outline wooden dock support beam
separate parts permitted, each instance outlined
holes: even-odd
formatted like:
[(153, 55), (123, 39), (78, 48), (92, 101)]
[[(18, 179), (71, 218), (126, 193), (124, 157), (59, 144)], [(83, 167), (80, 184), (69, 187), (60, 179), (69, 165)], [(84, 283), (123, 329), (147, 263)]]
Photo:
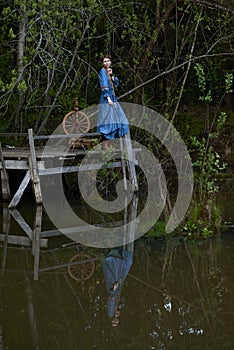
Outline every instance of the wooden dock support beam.
[[(28, 151), (21, 153), (20, 148), (13, 153), (10, 153), (9, 150), (3, 152), (0, 144), (0, 168), (4, 199), (10, 199), (10, 192), (7, 173), (7, 169), (22, 170), (26, 170), (26, 173), (20, 185), (10, 202), (8, 208), (11, 209), (17, 206), (26, 188), (30, 181), (32, 182), (32, 187), (35, 197), (36, 204), (40, 206), (43, 202), (40, 179), (41, 176), (46, 175), (60, 174), (64, 173), (93, 170), (99, 169), (99, 163), (88, 164), (85, 166), (74, 165), (62, 166), (59, 161), (57, 167), (46, 167), (49, 158), (62, 160), (63, 159), (75, 159), (76, 157), (82, 158), (86, 153), (72, 151), (68, 153), (62, 149), (61, 153), (52, 150), (51, 154), (44, 156), (40, 149), (36, 154), (35, 145), (35, 140), (46, 140), (51, 137), (60, 139), (67, 138), (82, 136), (84, 137), (97, 136), (101, 135), (98, 133), (59, 135), (43, 135), (39, 136), (33, 135), (33, 129), (28, 129), (29, 154)], [(116, 159), (111, 163), (103, 164), (103, 167), (111, 168), (118, 167), (122, 167), (124, 186), (125, 191), (130, 184), (130, 190), (134, 191), (138, 191), (138, 184), (136, 172), (136, 167), (138, 164), (136, 157), (136, 152), (140, 151), (140, 149), (133, 149), (131, 139), (130, 133), (129, 133), (120, 138), (120, 150), (116, 147)], [(94, 153), (104, 152), (95, 150), (94, 150)], [(120, 161), (118, 160), (119, 156), (120, 152)]]
[(0, 158), (2, 166), (1, 173), (2, 192), (3, 199), (5, 200), (9, 200), (10, 198), (10, 189), (8, 179), (8, 175), (6, 170), (4, 157), (3, 155), (1, 143), (0, 144)]
[(40, 238), (42, 222), (42, 215), (43, 209), (41, 205), (36, 207), (36, 213), (35, 220), (34, 224), (32, 242), (32, 252), (34, 256), (34, 280), (38, 280), (39, 276), (39, 266), (40, 252), (40, 248), (41, 238)]
[[(5, 273), (6, 261), (7, 255), (8, 237), (10, 230), (10, 214), (8, 209), (4, 205), (3, 210), (3, 219), (2, 230), (4, 235), (5, 235), (4, 239), (3, 248), (2, 260), (1, 271), (4, 275)], [(0, 349), (1, 350), (1, 347)]]
[(132, 148), (131, 141), (130, 133), (126, 134), (125, 133), (124, 137), (128, 159), (127, 160), (132, 186), (133, 191), (138, 191), (138, 183), (136, 173), (135, 163), (136, 163), (135, 153)]
[(29, 164), (31, 179), (35, 196), (37, 205), (38, 204), (42, 204), (42, 195), (41, 190), (40, 181), (38, 173), (36, 155), (35, 148), (34, 144), (33, 131), (32, 129), (29, 129), (28, 132), (29, 143), (30, 149)]
[(17, 191), (11, 201), (8, 207), (9, 209), (14, 208), (16, 207), (20, 200), (30, 180), (30, 174), (29, 170), (28, 170), (25, 175)]

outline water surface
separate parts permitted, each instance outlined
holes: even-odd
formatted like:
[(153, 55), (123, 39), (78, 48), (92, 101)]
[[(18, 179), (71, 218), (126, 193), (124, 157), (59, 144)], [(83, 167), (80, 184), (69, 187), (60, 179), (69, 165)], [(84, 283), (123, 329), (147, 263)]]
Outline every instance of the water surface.
[[(103, 264), (110, 250), (104, 249), (87, 248), (73, 243), (65, 236), (49, 237), (48, 247), (40, 249), (39, 267), (44, 270), (39, 272), (38, 281), (34, 280), (34, 258), (31, 245), (9, 244), (5, 235), (8, 226), (8, 237), (12, 235), (28, 237), (13, 217), (2, 204), (0, 207), (2, 224), (0, 230), (1, 237), (0, 256), (1, 269), (0, 282), (0, 327), (2, 334), (0, 349), (18, 350), (47, 349), (53, 350), (60, 349), (75, 350), (104, 349), (153, 349), (162, 350), (175, 349), (232, 350), (234, 345), (233, 326), (234, 314), (233, 301), (234, 289), (233, 264), (234, 232), (226, 232), (219, 238), (194, 242), (173, 238), (167, 241), (157, 239), (148, 242), (145, 237), (124, 248), (132, 253), (132, 260), (128, 265), (120, 255), (118, 263), (113, 263), (114, 272), (122, 278), (119, 294), (122, 306), (118, 319), (119, 323), (117, 327), (113, 327), (108, 300), (109, 294), (104, 274)], [(66, 265), (75, 254), (86, 254), (93, 262), (91, 267), (86, 264), (74, 266), (74, 273), (79, 280), (73, 279)], [(22, 217), (31, 228), (34, 224), (35, 209), (23, 203), (18, 210)], [(51, 224), (44, 218), (42, 230), (51, 229)]]

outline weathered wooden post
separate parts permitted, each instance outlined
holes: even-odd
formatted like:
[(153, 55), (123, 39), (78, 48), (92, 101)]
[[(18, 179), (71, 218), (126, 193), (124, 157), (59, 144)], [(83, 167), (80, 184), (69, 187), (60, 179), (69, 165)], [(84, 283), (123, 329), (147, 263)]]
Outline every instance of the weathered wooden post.
[(138, 183), (136, 173), (135, 164), (136, 160), (135, 157), (135, 153), (132, 148), (131, 141), (130, 133), (124, 135), (124, 138), (126, 146), (126, 152), (128, 157), (128, 161), (127, 159), (129, 169), (130, 177), (132, 185), (132, 187), (134, 191), (138, 191)]
[(0, 144), (0, 152), (1, 170), (1, 177), (2, 191), (2, 195), (4, 200), (9, 200), (10, 198), (10, 189), (9, 185), (8, 176), (6, 169), (4, 157), (3, 155), (1, 143)]
[(126, 166), (123, 151), (124, 153), (123, 140), (122, 138), (118, 139), (120, 140), (121, 158), (121, 162), (123, 175), (124, 187), (124, 189), (127, 190), (127, 186), (126, 171)]
[(40, 181), (38, 173), (36, 155), (34, 143), (33, 133), (32, 129), (28, 129), (28, 134), (30, 150), (29, 163), (29, 164), (31, 179), (36, 200), (37, 205), (42, 203), (42, 195), (41, 190)]
[(7, 207), (3, 206), (3, 218), (2, 229), (4, 236), (5, 234), (4, 240), (3, 249), (2, 260), (1, 271), (4, 275), (5, 274), (6, 260), (7, 255), (8, 237), (10, 230), (10, 213)]
[(40, 237), (42, 221), (42, 207), (41, 205), (36, 207), (36, 213), (33, 230), (32, 245), (32, 252), (34, 255), (34, 280), (38, 280), (39, 274), (39, 269), (40, 249), (40, 245), (41, 241)]

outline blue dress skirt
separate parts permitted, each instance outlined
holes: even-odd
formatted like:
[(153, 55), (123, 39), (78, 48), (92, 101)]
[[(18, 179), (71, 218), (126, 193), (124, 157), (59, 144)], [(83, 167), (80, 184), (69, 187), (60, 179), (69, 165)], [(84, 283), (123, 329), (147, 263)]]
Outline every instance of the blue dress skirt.
[[(115, 95), (114, 91), (114, 87), (118, 85), (118, 78), (114, 76), (113, 87), (107, 73), (103, 67), (99, 74), (99, 78), (101, 90), (101, 94), (99, 108), (97, 127), (97, 131), (101, 133), (105, 139), (112, 140), (124, 136), (129, 130), (129, 124), (125, 114), (118, 101)], [(114, 103), (114, 105), (109, 105), (107, 97), (109, 96)]]

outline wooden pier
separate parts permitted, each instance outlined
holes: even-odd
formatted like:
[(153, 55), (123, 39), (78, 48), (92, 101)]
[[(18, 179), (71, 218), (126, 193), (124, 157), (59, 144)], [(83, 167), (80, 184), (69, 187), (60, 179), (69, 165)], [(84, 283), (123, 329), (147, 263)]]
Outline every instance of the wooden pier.
[[(96, 170), (100, 169), (99, 163), (95, 162), (80, 166), (83, 158), (88, 154), (93, 153), (95, 157), (106, 152), (104, 149), (86, 149), (82, 142), (82, 149), (71, 147), (71, 140), (78, 141), (95, 138), (101, 138), (99, 133), (47, 135), (37, 136), (33, 134), (33, 130), (29, 129), (27, 134), (23, 135), (28, 139), (25, 147), (2, 147), (0, 142), (0, 166), (2, 193), (2, 198), (5, 202), (3, 208), (3, 215), (2, 234), (0, 234), (0, 241), (3, 247), (2, 262), (1, 269), (3, 274), (5, 272), (7, 263), (7, 251), (9, 246), (23, 246), (31, 249), (33, 258), (33, 274), (34, 280), (38, 280), (39, 276), (39, 272), (48, 271), (59, 268), (59, 266), (51, 266), (40, 268), (40, 255), (41, 249), (48, 247), (48, 239), (62, 234), (59, 230), (55, 229), (42, 232), (43, 203), (43, 199), (41, 187), (41, 176), (54, 175)], [(101, 165), (104, 168), (113, 168), (117, 167), (122, 169), (124, 186), (127, 195), (128, 185), (135, 196), (138, 189), (136, 170), (137, 161), (135, 155), (138, 150), (132, 148), (130, 134), (126, 134), (123, 138), (119, 139), (119, 148), (114, 149), (114, 156), (112, 160)], [(29, 183), (31, 183), (35, 199), (36, 211), (32, 229), (16, 208), (22, 197), (25, 190)], [(9, 171), (24, 171), (24, 176), (15, 193), (11, 193), (9, 178)], [(87, 227), (74, 227), (63, 229), (63, 234), (78, 232), (85, 232), (91, 227), (87, 225)], [(23, 231), (24, 235), (11, 234), (11, 222), (12, 218), (18, 224)], [(44, 143), (49, 139), (55, 139), (58, 144), (62, 143), (62, 147), (46, 147), (46, 153)], [(136, 226), (135, 220), (130, 226), (131, 235), (135, 235)], [(136, 216), (136, 198), (133, 207), (133, 215)], [(61, 267), (69, 267), (71, 263), (69, 262)], [(72, 263), (74, 264), (82, 264), (82, 261), (78, 261)], [(117, 227), (123, 223), (117, 222)], [(101, 228), (104, 223), (100, 223)]]
[[(30, 128), (27, 135), (28, 141), (28, 147), (8, 147), (8, 148), (0, 146), (0, 168), (1, 176), (2, 196), (3, 200), (9, 201), (9, 209), (15, 208), (18, 204), (27, 186), (31, 182), (35, 198), (36, 204), (42, 204), (43, 202), (40, 179), (41, 176), (48, 175), (66, 173), (77, 172), (81, 170), (79, 165), (63, 165), (65, 159), (67, 164), (72, 159), (81, 159), (89, 152), (93, 150), (77, 149), (70, 147), (69, 140), (87, 139), (95, 137), (100, 137), (99, 133), (74, 134), (58, 135), (48, 135), (35, 136)], [(123, 172), (123, 178), (126, 191), (127, 189), (127, 174), (131, 183), (131, 191), (138, 191), (138, 186), (135, 166), (137, 165), (136, 152), (139, 151), (132, 148), (130, 134), (128, 134), (119, 139), (119, 149), (114, 151), (120, 160), (109, 163), (104, 166), (110, 168), (121, 167)], [(57, 150), (53, 148), (48, 152), (44, 153), (44, 146), (36, 146), (37, 141), (46, 141), (49, 139), (67, 139), (67, 148), (63, 150)], [(16, 192), (12, 195), (8, 178), (8, 170), (25, 170), (25, 175)], [(99, 164), (91, 164), (86, 167), (82, 166), (82, 170), (94, 170), (99, 168)], [(48, 167), (49, 160), (54, 160), (54, 164), (59, 164), (55, 167)], [(104, 150), (93, 152), (105, 152)]]
[[(2, 211), (2, 234), (0, 234), (0, 242), (2, 246), (1, 274), (5, 274), (7, 270), (7, 252), (12, 247), (24, 247), (24, 249), (30, 249), (33, 263), (33, 280), (39, 280), (39, 273), (67, 268), (69, 271), (69, 267), (73, 266), (84, 265), (101, 259), (98, 257), (92, 257), (87, 259), (87, 255), (81, 255), (81, 259), (71, 259), (70, 261), (42, 267), (40, 265), (40, 257), (41, 253), (49, 253), (48, 244), (50, 240), (65, 234), (67, 239), (67, 235), (76, 233), (87, 232), (92, 229), (89, 224), (76, 227), (68, 227), (62, 230), (63, 234), (59, 229), (46, 230), (42, 231), (43, 211), (43, 206), (38, 204), (35, 208), (34, 218), (32, 228), (27, 222), (18, 209), (10, 209), (5, 205), (3, 205)], [(123, 245), (126, 245), (126, 237), (131, 242), (133, 242), (136, 235), (138, 222), (137, 218), (138, 198), (136, 193), (135, 193), (132, 200), (129, 214), (126, 206), (123, 220), (100, 223), (93, 226), (93, 230), (107, 226), (111, 229), (115, 227), (126, 226), (128, 223), (128, 229), (123, 237)], [(25, 235), (12, 233), (12, 221), (17, 223), (24, 234)], [(73, 245), (74, 246), (79, 246), (79, 243), (71, 240), (70, 242), (62, 245), (62, 250)], [(60, 248), (56, 248), (51, 251), (57, 250)]]

